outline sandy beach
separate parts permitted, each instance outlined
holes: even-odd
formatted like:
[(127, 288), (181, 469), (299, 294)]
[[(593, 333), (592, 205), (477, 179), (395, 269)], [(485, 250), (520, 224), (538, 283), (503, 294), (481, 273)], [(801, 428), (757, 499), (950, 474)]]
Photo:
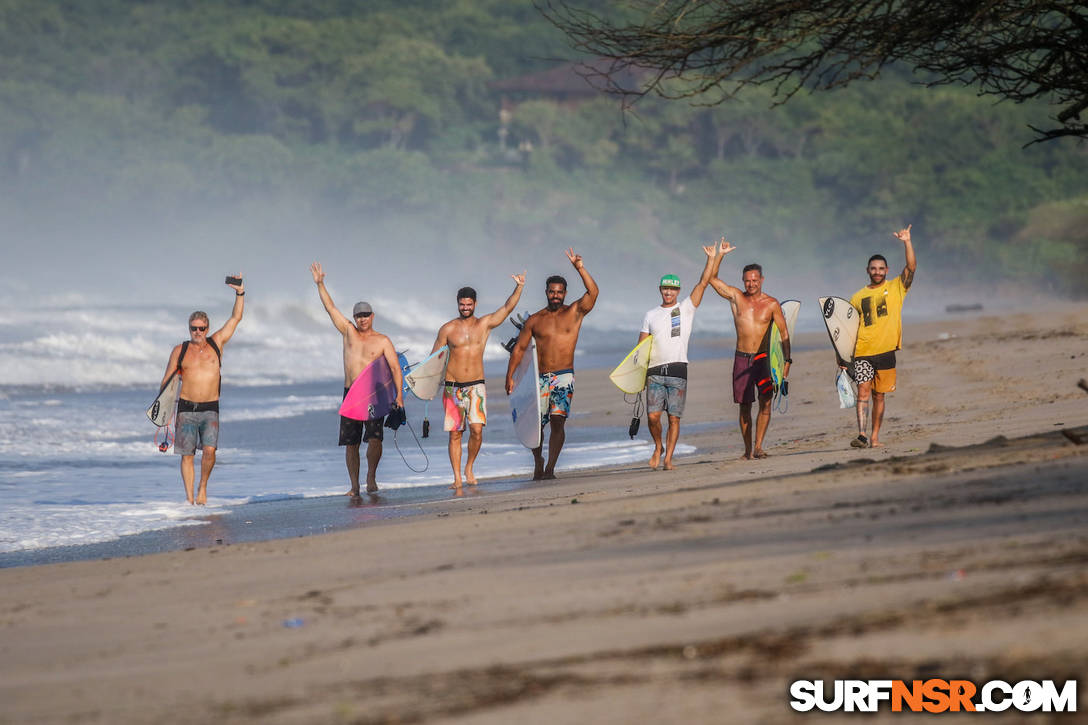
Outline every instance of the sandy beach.
[[(682, 441), (698, 447), (670, 473), (637, 466), (561, 475), (559, 481), (509, 488), (484, 484), (463, 498), (419, 503), (415, 515), (388, 518), (326, 535), (207, 546), (153, 555), (0, 569), (0, 723), (683, 723), (834, 721), (849, 715), (804, 716), (789, 709), (789, 683), (798, 679), (850, 679), (1088, 680), (1088, 393), (1076, 384), (1088, 375), (1088, 305), (1064, 303), (1033, 314), (972, 316), (907, 326), (899, 362), (899, 390), (889, 396), (881, 449), (851, 450), (855, 414), (837, 407), (834, 359), (823, 333), (798, 340), (811, 350), (794, 354), (789, 413), (773, 417), (764, 461), (744, 461), (724, 361), (694, 363)], [(603, 371), (580, 371), (568, 441), (577, 437), (577, 424), (628, 426), (630, 411)], [(866, 721), (914, 721), (915, 716), (885, 712)], [(1015, 710), (982, 718), (989, 722), (1021, 722)], [(1032, 722), (1083, 719), (1036, 713)]]

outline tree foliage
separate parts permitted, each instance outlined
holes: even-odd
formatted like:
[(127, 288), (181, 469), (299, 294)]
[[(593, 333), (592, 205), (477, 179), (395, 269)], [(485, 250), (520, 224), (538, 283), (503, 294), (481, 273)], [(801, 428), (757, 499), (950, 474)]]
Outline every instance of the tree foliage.
[[(502, 98), (487, 81), (552, 68), (567, 39), (528, 4), (496, 0), (309, 0), (99, 0), (0, 0), (0, 217), (32, 232), (68, 220), (80, 229), (144, 218), (153, 230), (176, 228), (195, 216), (255, 225), (301, 208), (317, 218), (343, 219), (345, 228), (408, 234), (420, 254), (475, 259), (479, 254), (449, 255), (457, 245), (473, 245), (497, 264), (524, 246), (553, 250), (568, 245), (659, 264), (679, 249), (724, 235), (746, 248), (781, 255), (816, 270), (833, 256), (852, 253), (907, 221), (915, 225), (921, 254), (941, 255), (959, 264), (949, 274), (1035, 276), (1056, 288), (1087, 291), (1088, 145), (1037, 144), (1021, 150), (1017, 141), (1027, 123), (1047, 109), (1040, 101), (1001, 105), (958, 87), (922, 88), (896, 73), (828, 95), (798, 90), (788, 104), (775, 107), (774, 86), (764, 85), (716, 105), (691, 106), (648, 94), (630, 114), (608, 95), (574, 104), (539, 94)], [(662, 76), (660, 88), (670, 96), (690, 91), (691, 80)]]
[[(704, 102), (716, 102), (746, 85), (770, 85), (779, 98), (787, 99), (801, 88), (832, 89), (862, 78), (871, 78), (894, 63), (909, 63), (929, 85), (956, 83), (973, 86), (982, 93), (1017, 102), (1041, 99), (1057, 106), (1053, 128), (1036, 130), (1039, 141), (1064, 136), (1088, 137), (1088, 124), (1080, 116), (1088, 107), (1088, 6), (1080, 0), (805, 0), (630, 0), (629, 6), (639, 11), (635, 18), (598, 12), (566, 0), (539, 0), (545, 15), (572, 39), (578, 50), (609, 61), (590, 70), (612, 91), (637, 96), (653, 91), (675, 98), (699, 97)], [(647, 80), (639, 86), (624, 85), (632, 70)], [(678, 77), (687, 83), (669, 83)]]

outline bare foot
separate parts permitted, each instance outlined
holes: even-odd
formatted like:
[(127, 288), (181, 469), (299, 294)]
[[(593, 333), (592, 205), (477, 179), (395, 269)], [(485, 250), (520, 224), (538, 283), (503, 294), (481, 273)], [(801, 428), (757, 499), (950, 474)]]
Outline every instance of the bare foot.
[(884, 444), (880, 442), (874, 438), (875, 439), (872, 439), (870, 443), (870, 447), (873, 448), (884, 447)]
[(649, 468), (656, 470), (660, 462), (660, 457), (662, 452), (662, 448), (656, 448), (655, 446), (654, 452), (649, 461)]
[(751, 460), (752, 456), (750, 452), (747, 452), (741, 456), (739, 460)]
[(350, 497), (360, 497), (360, 492), (358, 488), (353, 488), (343, 495)]
[(663, 470), (670, 471), (675, 469), (674, 465), (672, 464), (671, 460), (666, 460), (663, 466)]
[(376, 482), (368, 482), (366, 488), (366, 493), (375, 493), (379, 490)]
[(465, 481), (470, 485), (476, 485), (477, 481), (471, 469), (466, 469), (465, 474)]
[(764, 459), (770, 457), (764, 450), (758, 450), (753, 453), (752, 459)]
[(202, 506), (206, 504), (207, 499), (206, 494), (201, 494), (197, 496), (195, 501), (196, 505)]
[(187, 503), (190, 505), (195, 505), (195, 504), (194, 500), (191, 499), (187, 499)]
[(455, 481), (450, 487), (449, 485), (449, 489), (458, 491), (462, 489), (462, 483), (459, 481)]
[(534, 470), (533, 478), (532, 480), (536, 481), (544, 479), (544, 473), (543, 462), (537, 464)]
[(543, 480), (552, 480), (556, 479), (554, 472), (545, 472), (542, 477)]

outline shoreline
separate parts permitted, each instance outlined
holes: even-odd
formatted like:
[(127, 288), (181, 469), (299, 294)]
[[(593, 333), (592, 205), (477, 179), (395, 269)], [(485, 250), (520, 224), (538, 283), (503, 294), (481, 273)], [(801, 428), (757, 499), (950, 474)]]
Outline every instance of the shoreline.
[[(893, 437), (890, 447), (882, 449), (852, 449), (847, 446), (853, 435), (852, 412), (839, 409), (831, 380), (835, 371), (826, 331), (799, 333), (795, 369), (791, 379), (791, 409), (787, 414), (773, 413), (767, 440), (770, 459), (737, 463), (745, 469), (736, 475), (764, 477), (798, 473), (843, 460), (909, 454), (922, 449), (911, 439), (924, 429), (917, 425), (906, 431), (895, 430), (901, 417), (931, 415), (940, 410), (932, 405), (917, 406), (913, 389), (935, 390), (932, 371), (925, 371), (927, 356), (939, 356), (976, 328), (990, 332), (999, 318), (981, 315), (915, 323), (905, 329), (906, 348), (900, 362), (902, 386), (910, 396), (907, 411), (900, 413), (901, 393), (891, 393), (885, 433)], [(427, 513), (447, 501), (451, 511), (466, 505), (442, 483), (380, 491), (376, 500), (366, 495), (357, 507), (338, 495), (294, 497), (232, 505), (230, 513), (190, 516), (209, 523), (172, 525), (107, 541), (0, 552), (0, 569), (54, 563), (137, 556), (153, 553), (324, 534)], [(713, 456), (726, 449), (741, 449), (731, 392), (722, 383), (729, 360), (717, 358), (692, 361), (689, 402), (682, 424), (680, 443), (695, 445), (696, 452), (676, 458), (678, 464)], [(617, 439), (625, 439), (631, 408), (607, 378), (608, 369), (579, 370), (573, 420), (568, 430), (568, 441), (577, 442), (578, 427), (616, 428)], [(465, 486), (466, 499), (484, 499), (497, 492), (552, 485), (529, 480), (531, 466), (526, 449), (526, 475), (481, 478), (478, 491)], [(940, 437), (924, 442), (956, 446), (971, 445), (985, 440), (989, 429), (949, 426)], [(560, 480), (617, 471), (641, 472), (649, 469), (638, 464), (609, 464), (563, 471), (560, 457)], [(501, 426), (509, 423), (505, 398), (497, 375), (487, 385)], [(1064, 336), (1084, 307), (1073, 304), (1062, 307), (1067, 320), (1051, 323)], [(1024, 424), (1039, 432), (1054, 422), (1026, 415)], [(644, 413), (638, 440), (650, 444)], [(449, 468), (443, 456), (432, 463), (441, 471)], [(1027, 333), (1029, 339), (1043, 338), (1043, 332)]]
[[(772, 417), (766, 459), (742, 462), (737, 432), (702, 426), (734, 411), (719, 362), (696, 363), (685, 419), (696, 451), (669, 473), (636, 466), (575, 472), (547, 484), (518, 485), (455, 501), (418, 504), (423, 513), (315, 536), (236, 543), (130, 557), (0, 569), (0, 719), (14, 723), (176, 723), (591, 722), (609, 725), (644, 720), (697, 723), (802, 721), (788, 706), (789, 683), (798, 679), (969, 679), (974, 682), (1078, 679), (1088, 666), (1088, 395), (1076, 385), (1088, 366), (1088, 304), (907, 330), (898, 391), (890, 399), (881, 449), (850, 449), (853, 411), (834, 408), (833, 363), (829, 349), (795, 355), (789, 414)], [(586, 425), (625, 425), (629, 419), (603, 373), (585, 372), (575, 402)], [(296, 506), (328, 506), (334, 496)]]

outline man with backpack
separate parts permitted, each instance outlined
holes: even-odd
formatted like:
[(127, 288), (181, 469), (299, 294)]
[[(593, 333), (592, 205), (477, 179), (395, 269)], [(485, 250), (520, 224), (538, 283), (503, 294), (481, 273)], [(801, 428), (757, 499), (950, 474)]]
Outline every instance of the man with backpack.
[[(204, 311), (195, 311), (189, 317), (190, 339), (173, 348), (162, 382), (164, 387), (173, 373), (179, 372), (182, 382), (178, 401), (174, 453), (181, 455), (181, 474), (188, 504), (205, 505), (207, 500), (207, 485), (216, 459), (219, 425), (219, 400), (221, 384), (221, 359), (223, 349), (234, 333), (243, 315), (245, 290), (240, 275), (235, 283), (228, 281), (236, 296), (230, 317), (220, 329), (208, 335), (209, 319)], [(196, 448), (201, 448), (202, 455), (199, 487), (194, 498), (194, 461)]]

